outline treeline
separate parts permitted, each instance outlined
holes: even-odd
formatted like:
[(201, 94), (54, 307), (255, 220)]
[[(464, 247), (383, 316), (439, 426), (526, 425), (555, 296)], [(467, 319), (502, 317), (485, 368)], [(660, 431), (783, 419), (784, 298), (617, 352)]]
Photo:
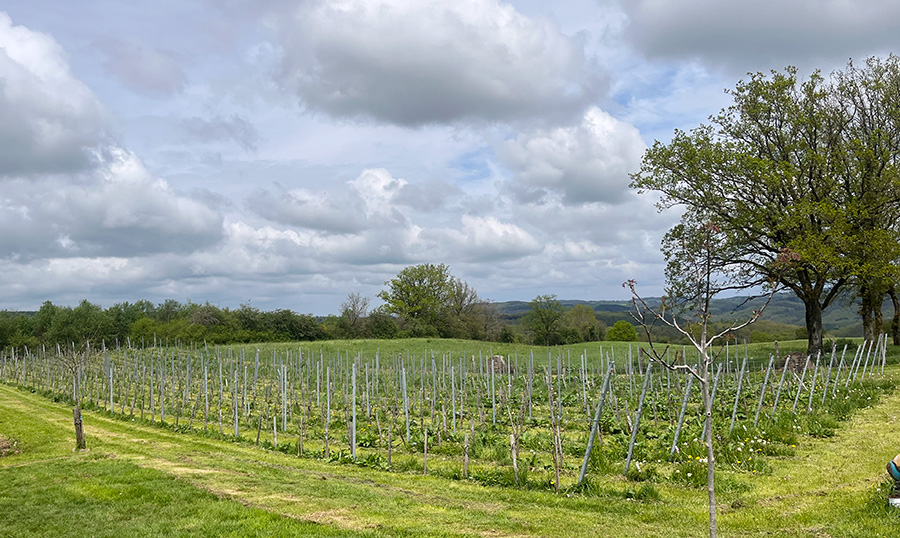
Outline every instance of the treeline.
[[(609, 319), (609, 326), (594, 309), (584, 303), (564, 308), (554, 295), (539, 296), (528, 303), (531, 308), (522, 315), (504, 316), (492, 302), (479, 302), (455, 317), (448, 312), (435, 326), (409, 322), (401, 316), (389, 312), (386, 305), (369, 311), (368, 299), (352, 292), (341, 307), (341, 314), (319, 317), (283, 309), (264, 311), (247, 304), (234, 309), (206, 303), (180, 302), (170, 299), (156, 305), (147, 300), (119, 303), (105, 309), (86, 300), (74, 307), (55, 305), (47, 300), (36, 313), (0, 311), (0, 349), (10, 346), (31, 348), (89, 341), (94, 343), (148, 345), (158, 342), (206, 342), (210, 344), (303, 341), (334, 339), (388, 339), (412, 337), (440, 337), (550, 346), (595, 341), (629, 341), (646, 340), (646, 334), (627, 321)], [(763, 342), (805, 337), (795, 326), (763, 321), (734, 335), (734, 342)], [(679, 334), (661, 326), (652, 328), (654, 341), (662, 343), (687, 344)]]
[(286, 309), (263, 311), (249, 305), (242, 305), (239, 309), (220, 308), (209, 303), (201, 304), (169, 300), (155, 305), (147, 300), (119, 303), (105, 309), (84, 299), (77, 307), (58, 306), (47, 300), (33, 315), (6, 311), (0, 312), (0, 346), (35, 346), (84, 341), (113, 343), (117, 342), (152, 343), (158, 341), (206, 342), (215, 344), (272, 341), (317, 340), (329, 337), (325, 328), (315, 316), (297, 313)]
[[(447, 316), (436, 327), (410, 322), (382, 307), (368, 311), (368, 300), (352, 293), (338, 315), (319, 317), (283, 309), (264, 311), (246, 304), (234, 309), (206, 303), (180, 302), (170, 299), (156, 305), (146, 300), (119, 303), (105, 309), (85, 299), (75, 307), (56, 305), (49, 301), (44, 302), (37, 312), (0, 311), (0, 349), (10, 346), (31, 348), (89, 341), (98, 345), (130, 344), (139, 346), (157, 343), (200, 342), (219, 344), (261, 342), (310, 341), (330, 339), (386, 339), (428, 336), (528, 344), (564, 344), (601, 340), (608, 334), (605, 324), (597, 319), (590, 307), (579, 305), (569, 309), (560, 308), (558, 319), (543, 328), (534, 325), (529, 316), (516, 321), (504, 318), (492, 303), (482, 301), (457, 317)], [(624, 336), (612, 330), (610, 337), (621, 340), (637, 339), (634, 328), (628, 325)]]
[(170, 299), (158, 304), (146, 300), (119, 303), (105, 309), (87, 300), (74, 307), (56, 305), (46, 300), (36, 313), (0, 312), (0, 348), (77, 343), (151, 345), (155, 343), (202, 342), (213, 344), (323, 340), (328, 339), (386, 339), (416, 337), (451, 338), (542, 345), (559, 345), (601, 340), (632, 341), (639, 339), (633, 325), (620, 319), (609, 329), (591, 307), (581, 303), (566, 309), (554, 295), (541, 295), (529, 302), (530, 310), (518, 318), (503, 317), (493, 302), (482, 300), (468, 283), (452, 275), (447, 265), (421, 264), (403, 269), (378, 296), (385, 304), (370, 310), (370, 298), (350, 292), (337, 315), (318, 317), (285, 309), (263, 311), (246, 303), (235, 309), (219, 307), (209, 303), (180, 302)]

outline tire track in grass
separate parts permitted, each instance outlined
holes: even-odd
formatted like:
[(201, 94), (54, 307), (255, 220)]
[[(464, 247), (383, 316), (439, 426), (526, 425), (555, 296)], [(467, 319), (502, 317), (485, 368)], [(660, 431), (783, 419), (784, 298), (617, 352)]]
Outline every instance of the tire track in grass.
[[(725, 502), (720, 527), (726, 531), (752, 532), (759, 535), (810, 536), (877, 536), (889, 529), (893, 529), (885, 536), (896, 536), (900, 531), (900, 510), (895, 513), (881, 509), (874, 497), (874, 489), (887, 478), (884, 464), (900, 451), (900, 391), (882, 396), (876, 406), (860, 410), (838, 428), (833, 437), (821, 439), (804, 437), (794, 456), (772, 459), (772, 474), (753, 478), (753, 492), (735, 497), (746, 499), (744, 508), (730, 509)], [(897, 376), (897, 367), (892, 367), (886, 374)]]

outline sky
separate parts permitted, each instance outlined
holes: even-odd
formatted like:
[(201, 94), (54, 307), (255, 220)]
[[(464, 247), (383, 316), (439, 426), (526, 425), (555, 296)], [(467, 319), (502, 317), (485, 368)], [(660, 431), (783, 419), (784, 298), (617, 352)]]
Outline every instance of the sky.
[(586, 300), (628, 298), (622, 283), (633, 278), (643, 295), (660, 295), (664, 282), (660, 239), (678, 219), (677, 211), (658, 213), (651, 195), (639, 195), (628, 186), (648, 145), (701, 124), (729, 103), (726, 92), (748, 73), (797, 66), (802, 76), (844, 68), (849, 60), (892, 53), (900, 35), (900, 3), (890, 0), (758, 0), (750, 3), (713, 0), (519, 0), (157, 0), (153, 2), (6, 0), (0, 11), (0, 310), (35, 310), (46, 300), (69, 306), (85, 299), (106, 307), (125, 301), (175, 299), (235, 308), (242, 304), (322, 315), (336, 313), (350, 292), (373, 298), (404, 266), (442, 262), (489, 301), (528, 300), (543, 294)]

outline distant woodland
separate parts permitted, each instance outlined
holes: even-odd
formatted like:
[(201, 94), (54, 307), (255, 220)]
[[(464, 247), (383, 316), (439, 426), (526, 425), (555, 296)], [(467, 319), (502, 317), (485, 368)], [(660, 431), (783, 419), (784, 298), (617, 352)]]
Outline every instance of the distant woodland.
[[(549, 309), (555, 318), (546, 330), (536, 326), (534, 321), (535, 301), (479, 302), (467, 315), (442, 330), (405, 323), (401, 316), (381, 307), (369, 311), (366, 299), (351, 293), (339, 314), (324, 316), (301, 314), (289, 309), (264, 311), (247, 304), (234, 308), (172, 300), (156, 304), (145, 300), (121, 303), (105, 308), (85, 300), (76, 306), (62, 306), (46, 301), (37, 312), (0, 311), (0, 346), (30, 347), (91, 341), (95, 343), (145, 345), (161, 342), (206, 342), (211, 344), (365, 338), (388, 339), (415, 336), (456, 337), (482, 340), (555, 345), (609, 339), (629, 340), (627, 336), (608, 334), (617, 322), (633, 323), (631, 301), (597, 301), (557, 300), (552, 296), (543, 296), (545, 309)], [(737, 334), (736, 341), (759, 342), (804, 338), (803, 304), (789, 293), (776, 295), (760, 321)], [(857, 337), (863, 333), (857, 305), (848, 298), (827, 311), (824, 322), (827, 336), (832, 338)], [(726, 298), (713, 301), (714, 324), (744, 317), (758, 303), (740, 298)], [(654, 328), (654, 338), (681, 344), (676, 335)], [(647, 337), (638, 326), (633, 338), (643, 340)]]

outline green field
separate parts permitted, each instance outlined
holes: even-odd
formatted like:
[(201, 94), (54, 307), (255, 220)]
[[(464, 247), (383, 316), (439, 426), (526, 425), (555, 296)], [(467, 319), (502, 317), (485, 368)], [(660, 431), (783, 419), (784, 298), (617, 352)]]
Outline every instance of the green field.
[[(384, 435), (369, 434), (369, 444), (359, 447), (358, 462), (350, 460), (342, 389), (334, 391), (332, 458), (324, 459), (322, 431), (315, 421), (321, 408), (310, 409), (314, 394), (298, 380), (288, 433), (279, 432), (281, 451), (275, 451), (273, 433), (264, 427), (258, 448), (255, 439), (263, 402), (274, 407), (277, 398), (261, 399), (239, 423), (240, 438), (233, 438), (226, 400), (224, 433), (219, 436), (216, 411), (205, 431), (198, 412), (188, 427), (188, 411), (202, 407), (196, 379), (170, 399), (165, 425), (128, 411), (137, 394), (136, 384), (122, 388), (113, 368), (114, 414), (103, 410), (106, 387), (97, 386), (84, 417), (89, 450), (75, 453), (71, 405), (59, 396), (64, 383), (53, 383), (50, 357), (35, 361), (23, 385), (16, 375), (0, 386), (0, 526), (8, 536), (356, 536), (697, 536), (706, 533), (706, 492), (700, 481), (684, 475), (704, 472), (694, 459), (700, 452), (695, 403), (690, 405), (682, 439), (686, 448), (675, 457), (652, 455), (671, 443), (673, 412), (680, 406), (677, 380), (657, 381), (653, 416), (646, 410), (635, 451), (640, 470), (623, 477), (623, 445), (630, 433), (608, 408), (603, 423), (604, 440), (592, 456), (587, 486), (575, 487), (587, 432), (580, 376), (597, 375), (603, 364), (598, 343), (587, 349), (588, 371), (581, 373), (577, 362), (585, 346), (549, 350), (495, 346), (492, 352), (518, 356), (520, 374), (531, 351), (544, 363), (564, 364), (568, 372), (553, 378), (562, 388), (564, 460), (559, 494), (551, 486), (547, 400), (535, 380), (533, 419), (524, 422), (521, 484), (513, 483), (508, 446), (510, 415), (520, 408), (528, 376), (515, 375), (508, 402), (495, 425), (485, 392), (480, 410), (471, 393), (466, 411), (459, 409), (460, 427), (474, 428), (470, 477), (461, 478), (461, 440), (429, 405), (430, 398), (410, 399), (413, 430), (446, 428), (441, 445), (431, 436), (427, 475), (423, 475), (423, 446), (405, 442), (403, 418), (395, 426), (393, 463), (387, 471)], [(778, 412), (763, 412), (757, 429), (752, 427), (752, 412), (759, 397), (767, 349), (749, 347), (747, 354), (758, 357), (745, 381), (742, 417), (734, 435), (727, 436), (730, 403), (737, 394), (726, 373), (720, 387), (722, 404), (715, 428), (722, 446), (718, 474), (720, 536), (895, 536), (900, 516), (886, 505), (884, 463), (900, 450), (900, 409), (898, 349), (888, 348), (886, 370), (840, 386), (824, 405), (789, 413), (792, 399), (808, 400), (798, 379), (786, 381)], [(409, 355), (408, 367), (434, 352), (436, 366), (444, 352), (455, 363), (480, 351), (481, 343), (438, 341), (346, 342), (302, 351), (339, 369), (338, 349), (365, 362), (377, 348), (386, 370), (390, 355)], [(376, 395), (373, 384), (369, 414), (358, 400), (359, 428), (385, 428), (393, 391), (387, 386)], [(634, 417), (636, 393), (619, 373), (620, 418)], [(437, 390), (425, 382), (438, 376), (427, 368), (411, 379), (409, 386)], [(300, 415), (308, 418), (303, 458), (296, 455)], [(737, 447), (756, 447), (757, 463), (749, 464)], [(589, 383), (588, 404), (595, 402), (600, 383)], [(188, 398), (177, 428), (174, 423), (181, 396)], [(764, 408), (772, 408), (773, 387), (765, 392)], [(271, 362), (275, 348), (265, 347), (260, 353)], [(615, 348), (617, 357), (627, 357), (627, 346)]]

